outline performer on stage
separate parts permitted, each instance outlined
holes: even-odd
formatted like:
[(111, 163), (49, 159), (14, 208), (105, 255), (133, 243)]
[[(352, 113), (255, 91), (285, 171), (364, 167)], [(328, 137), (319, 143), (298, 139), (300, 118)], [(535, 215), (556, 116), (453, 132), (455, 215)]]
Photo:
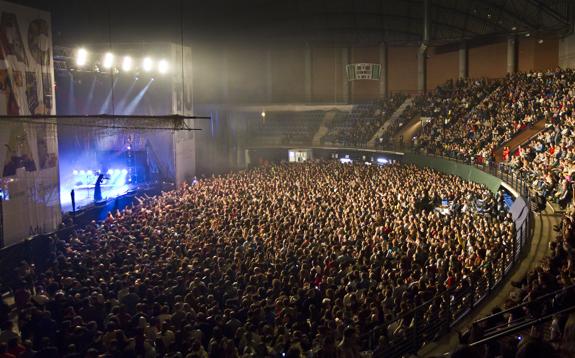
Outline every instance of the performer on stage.
[(105, 178), (103, 174), (99, 174), (99, 175), (95, 184), (94, 193), (94, 201), (97, 202), (101, 201), (102, 199), (101, 183), (103, 182), (104, 178)]

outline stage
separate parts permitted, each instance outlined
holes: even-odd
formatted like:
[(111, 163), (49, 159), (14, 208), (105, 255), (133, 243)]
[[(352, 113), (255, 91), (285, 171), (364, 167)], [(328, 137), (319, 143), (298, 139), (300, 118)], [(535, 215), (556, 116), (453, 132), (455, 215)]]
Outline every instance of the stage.
[[(95, 208), (100, 208), (105, 207), (109, 209), (105, 214), (109, 211), (119, 209), (123, 209), (126, 205), (131, 204), (135, 196), (141, 196), (145, 194), (150, 195), (156, 195), (162, 192), (175, 189), (175, 184), (170, 182), (151, 182), (147, 183), (142, 183), (135, 185), (125, 185), (121, 187), (102, 186), (102, 198), (99, 202), (94, 201), (94, 186), (85, 188), (80, 191), (80, 196), (75, 189), (76, 215), (87, 212), (93, 212)], [(72, 205), (70, 193), (67, 193), (67, 199), (61, 191), (61, 202), (62, 212), (66, 215), (72, 213)], [(93, 219), (103, 219), (103, 217), (98, 217), (100, 213)]]
[[(90, 205), (94, 204), (95, 200), (94, 195), (95, 189), (95, 185), (86, 185), (84, 186), (79, 186), (74, 188), (76, 210), (79, 210)], [(138, 189), (138, 185), (123, 185), (119, 186), (107, 185), (101, 185), (102, 201), (110, 200), (136, 190)], [(61, 189), (60, 196), (61, 207), (63, 212), (69, 212), (73, 211), (72, 204), (71, 190), (67, 191), (62, 191)]]

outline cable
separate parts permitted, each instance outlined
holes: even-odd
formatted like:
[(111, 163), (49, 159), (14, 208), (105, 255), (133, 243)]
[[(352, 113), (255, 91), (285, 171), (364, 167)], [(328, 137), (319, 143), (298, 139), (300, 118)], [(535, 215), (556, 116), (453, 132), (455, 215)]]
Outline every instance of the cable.
[(185, 107), (184, 100), (185, 96), (184, 75), (184, 30), (183, 26), (184, 20), (184, 4), (183, 0), (180, 0), (180, 15), (181, 45), (181, 91), (182, 89), (181, 96), (181, 114), (185, 116)]
[[(111, 22), (112, 14), (112, 10), (110, 2), (110, 0), (108, 0), (108, 29), (109, 51), (112, 51), (112, 26)], [(112, 111), (112, 115), (115, 115), (115, 110), (114, 89), (114, 74), (115, 72), (113, 64), (110, 68), (111, 76), (111, 99)]]

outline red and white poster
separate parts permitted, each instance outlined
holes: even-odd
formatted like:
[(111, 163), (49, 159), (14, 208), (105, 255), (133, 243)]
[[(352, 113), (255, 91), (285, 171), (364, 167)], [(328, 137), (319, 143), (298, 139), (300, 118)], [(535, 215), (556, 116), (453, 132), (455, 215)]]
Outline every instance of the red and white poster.
[(0, 115), (11, 117), (0, 119), (0, 187), (2, 198), (2, 237), (4, 246), (15, 244), (34, 234), (49, 232), (55, 229), (62, 219), (59, 200), (57, 128), (53, 121), (41, 121), (17, 117), (21, 115), (55, 115), (54, 78), (52, 55), (52, 34), (50, 16), (48, 12), (0, 1)]

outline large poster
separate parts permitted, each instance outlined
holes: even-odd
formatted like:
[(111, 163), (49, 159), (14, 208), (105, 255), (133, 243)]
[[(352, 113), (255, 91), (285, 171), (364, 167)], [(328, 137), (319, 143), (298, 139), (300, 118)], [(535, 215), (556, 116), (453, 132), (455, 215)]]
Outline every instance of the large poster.
[(57, 127), (52, 122), (18, 117), (20, 115), (55, 115), (54, 86), (54, 78), (52, 58), (52, 42), (50, 13), (6, 2), (0, 1), (0, 115), (12, 117), (0, 119), (0, 194), (2, 198), (2, 211), (3, 245), (7, 246), (21, 241), (33, 234), (48, 232), (55, 229), (61, 220), (61, 213), (59, 199), (57, 160)]

